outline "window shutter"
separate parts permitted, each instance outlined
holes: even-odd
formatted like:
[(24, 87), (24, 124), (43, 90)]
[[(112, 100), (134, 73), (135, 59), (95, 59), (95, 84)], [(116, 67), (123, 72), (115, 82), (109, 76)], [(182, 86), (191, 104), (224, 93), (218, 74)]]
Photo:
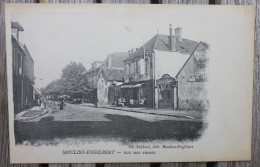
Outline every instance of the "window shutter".
[(145, 60), (144, 59), (140, 59), (140, 74), (143, 75), (145, 74)]

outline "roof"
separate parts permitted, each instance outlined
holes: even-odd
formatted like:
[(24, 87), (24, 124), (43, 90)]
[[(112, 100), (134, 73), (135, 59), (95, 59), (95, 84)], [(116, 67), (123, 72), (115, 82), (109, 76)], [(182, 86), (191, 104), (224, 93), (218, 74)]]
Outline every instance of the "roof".
[[(116, 52), (111, 54), (110, 55), (109, 53), (108, 58), (111, 58), (111, 63), (110, 61), (111, 65), (111, 68), (124, 68), (124, 63), (123, 61), (130, 55), (126, 52)], [(108, 60), (109, 59), (105, 60), (108, 61)]]
[(31, 60), (33, 62), (34, 62), (33, 58), (32, 58), (30, 53), (28, 49), (25, 44), (23, 45), (24, 51), (27, 57), (28, 56)]
[(138, 88), (143, 87), (141, 86), (145, 84), (143, 83), (138, 83), (140, 84), (132, 85), (123, 85), (119, 88)]
[[(132, 55), (128, 57), (125, 61), (138, 57), (142, 57), (144, 53), (144, 47), (146, 53), (149, 53), (155, 50), (164, 51), (171, 51), (169, 48), (169, 36), (167, 35), (161, 34), (157, 34), (142, 46), (135, 51)], [(176, 50), (177, 52), (192, 53), (198, 44), (198, 42), (196, 41), (191, 40), (183, 38), (182, 37), (182, 41), (178, 41), (180, 40), (176, 39)], [(173, 36), (174, 38), (176, 37), (174, 36)]]
[(11, 28), (17, 29), (19, 31), (24, 31), (23, 27), (21, 26), (19, 22), (11, 22)]
[[(97, 71), (107, 68), (119, 68), (123, 69), (124, 68), (124, 64), (123, 60), (124, 60), (130, 55), (126, 52), (114, 52), (116, 53), (109, 54), (106, 59), (105, 61), (94, 61), (97, 62), (104, 62), (96, 68), (91, 68), (84, 73), (89, 73), (96, 70)], [(108, 61), (109, 57), (111, 60), (111, 67), (108, 67)]]
[(209, 49), (209, 44), (208, 44), (204, 42), (199, 42), (195, 48), (192, 53), (183, 65), (175, 76), (175, 78), (178, 78), (178, 76), (189, 60), (194, 54), (195, 52), (199, 51), (203, 51)]
[(24, 50), (24, 45), (21, 43), (12, 35), (12, 43), (16, 45), (17, 47), (18, 45), (18, 47), (22, 52), (24, 57), (25, 55), (26, 57), (26, 54)]
[(209, 49), (209, 44), (208, 44), (204, 42), (200, 42), (198, 45), (198, 47), (196, 47), (196, 51), (203, 51)]
[(101, 69), (107, 68), (106, 62), (105, 64), (104, 62), (96, 68), (91, 68), (83, 73), (87, 73), (85, 74), (95, 71), (99, 71)]
[(124, 70), (118, 69), (103, 69), (102, 72), (103, 73), (105, 78), (109, 81), (123, 81), (124, 75)]

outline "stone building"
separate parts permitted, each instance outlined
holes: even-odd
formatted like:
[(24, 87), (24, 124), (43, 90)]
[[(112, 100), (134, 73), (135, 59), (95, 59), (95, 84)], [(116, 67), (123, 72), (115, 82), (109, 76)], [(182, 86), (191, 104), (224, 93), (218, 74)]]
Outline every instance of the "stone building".
[[(135, 51), (124, 61), (125, 79), (125, 84), (121, 86), (121, 93), (127, 100), (132, 99), (136, 101), (141, 98), (145, 98), (146, 104), (145, 102), (146, 107), (161, 108), (172, 108), (176, 109), (180, 107), (178, 105), (179, 99), (178, 101), (179, 97), (185, 97), (179, 94), (184, 92), (182, 91), (178, 92), (178, 80), (176, 80), (176, 76), (186, 63), (193, 54), (195, 49), (198, 48), (199, 42), (183, 38), (182, 35), (182, 28), (178, 27), (174, 29), (174, 34), (172, 33), (172, 29), (171, 24), (169, 30), (169, 35), (157, 34), (142, 46)], [(185, 87), (185, 83), (183, 83), (182, 88)]]
[(33, 105), (34, 97), (34, 92), (33, 88), (34, 82), (34, 62), (26, 46), (19, 41), (19, 33), (24, 30), (22, 26), (17, 22), (13, 22), (11, 23), (12, 33), (12, 57), (13, 63), (12, 68), (13, 66), (13, 88), (14, 112), (17, 113), (22, 111), (27, 108), (31, 107)]
[(124, 71), (122, 67), (122, 69), (116, 69), (106, 68), (108, 69), (104, 69), (100, 72), (97, 85), (98, 86), (97, 91), (98, 89), (97, 93), (98, 101), (100, 105), (105, 104), (113, 104), (115, 101), (115, 95), (116, 93), (113, 88), (114, 86), (118, 86), (123, 84), (124, 75)]
[(88, 82), (89, 82), (91, 89), (92, 87), (92, 92), (89, 94), (88, 99), (89, 102), (93, 103), (97, 100), (98, 89), (97, 84), (100, 72), (104, 69), (123, 69), (124, 65), (123, 60), (127, 58), (129, 56), (128, 53), (124, 52), (115, 52), (117, 53), (113, 53), (106, 56), (108, 57), (103, 61), (97, 61), (92, 63), (92, 68), (83, 74), (83, 76), (88, 78)]
[(189, 58), (175, 77), (178, 84), (178, 102), (179, 108), (184, 109), (189, 109), (204, 110), (209, 108), (209, 102), (207, 97), (208, 93), (207, 89), (208, 77), (208, 72), (207, 70), (209, 62), (209, 47), (208, 43), (200, 42), (197, 46), (193, 53)]
[(91, 92), (87, 95), (88, 96), (84, 98), (86, 98), (88, 102), (92, 103), (96, 103), (95, 102), (97, 98), (97, 85), (98, 75), (103, 68), (105, 68), (105, 65), (103, 61), (96, 61), (92, 63), (92, 67), (81, 75), (86, 78), (87, 78), (88, 83), (91, 90)]

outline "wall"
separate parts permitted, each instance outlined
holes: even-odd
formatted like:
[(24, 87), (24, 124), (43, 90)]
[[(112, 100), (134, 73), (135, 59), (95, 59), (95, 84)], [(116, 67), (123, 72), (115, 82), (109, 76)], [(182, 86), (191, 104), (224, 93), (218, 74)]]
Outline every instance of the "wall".
[[(125, 78), (125, 82), (127, 83), (131, 80), (129, 79), (132, 78), (132, 81), (142, 81), (152, 79), (153, 75), (153, 68), (152, 53), (147, 53), (145, 59), (141, 57), (135, 58), (131, 59), (133, 60), (129, 60), (126, 62), (124, 62), (124, 69), (126, 74)], [(137, 62), (139, 63), (136, 63)]]
[(34, 80), (34, 62), (31, 56), (26, 48), (24, 48), (25, 50), (26, 56), (24, 58), (24, 65), (23, 63), (24, 67), (24, 75), (33, 82)]
[(91, 71), (90, 71), (85, 74), (85, 77), (89, 78), (88, 79), (88, 83), (90, 84), (91, 88), (97, 88), (98, 75), (101, 69), (99, 68), (96, 69)]
[(17, 95), (15, 96), (13, 96), (14, 106), (14, 113), (16, 114), (22, 111), (23, 109), (23, 85), (22, 78), (23, 80), (22, 67), (22, 59), (24, 56), (23, 52), (20, 46), (19, 44), (18, 46), (17, 40), (14, 38), (12, 38), (13, 62), (13, 94)]
[[(155, 50), (154, 52), (155, 58), (155, 75), (156, 79), (160, 79), (164, 74), (168, 74), (172, 77), (175, 78), (176, 75), (180, 70), (184, 64), (190, 56), (190, 54), (188, 54), (177, 52), (159, 51)], [(170, 69), (172, 70), (169, 70)]]
[(98, 101), (99, 103), (103, 103), (107, 104), (108, 102), (108, 86), (109, 84), (104, 77), (103, 73), (101, 73), (98, 79), (97, 84), (97, 95)]
[(198, 71), (203, 71), (203, 69), (198, 69), (200, 68), (196, 65), (194, 55), (192, 55), (183, 68), (177, 78), (178, 84), (178, 88), (179, 108), (182, 109), (192, 109), (203, 110), (208, 108), (209, 107), (209, 103), (207, 97), (208, 94), (207, 89), (207, 82), (195, 82), (193, 79), (196, 74), (198, 74)]

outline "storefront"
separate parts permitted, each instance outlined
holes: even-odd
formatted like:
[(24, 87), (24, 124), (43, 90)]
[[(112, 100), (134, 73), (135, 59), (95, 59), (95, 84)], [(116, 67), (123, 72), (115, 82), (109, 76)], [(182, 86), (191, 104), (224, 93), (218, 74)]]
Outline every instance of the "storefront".
[(176, 80), (174, 78), (167, 74), (164, 74), (158, 81), (157, 79), (158, 93), (159, 97), (158, 98), (158, 108), (173, 109), (177, 109), (178, 107), (178, 84)]

